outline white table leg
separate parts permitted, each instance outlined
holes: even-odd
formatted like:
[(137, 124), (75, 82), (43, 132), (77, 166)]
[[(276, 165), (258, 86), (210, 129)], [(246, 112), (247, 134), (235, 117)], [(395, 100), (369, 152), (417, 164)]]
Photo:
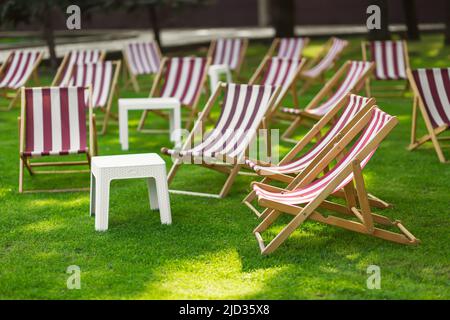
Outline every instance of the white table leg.
[(104, 178), (100, 177), (96, 177), (95, 198), (96, 198), (95, 205), (95, 230), (100, 231), (106, 231), (108, 228), (109, 201), (110, 185), (110, 180)]
[(160, 215), (160, 219), (162, 224), (172, 224), (170, 202), (167, 179), (166, 176), (165, 167), (161, 169), (162, 173), (157, 175), (155, 178), (156, 182), (157, 194), (159, 205)]
[(219, 78), (217, 73), (214, 69), (214, 71), (209, 73), (210, 79), (210, 86), (211, 92), (215, 92), (214, 91), (219, 81)]
[(231, 72), (229, 68), (227, 68), (226, 72), (227, 82), (230, 83), (232, 82), (232, 77)]
[(149, 177), (147, 180), (148, 187), (148, 191), (150, 204), (150, 209), (152, 210), (156, 210), (159, 208), (158, 195), (156, 184), (157, 183), (155, 178), (153, 177)]
[(179, 106), (172, 108), (170, 111), (170, 138), (175, 144), (175, 146), (179, 146), (181, 142), (181, 113), (180, 106)]
[(90, 216), (94, 216), (95, 214), (95, 206), (96, 200), (95, 202), (96, 190), (96, 179), (93, 173), (91, 171), (90, 188)]
[(122, 150), (128, 150), (129, 146), (128, 141), (128, 109), (124, 106), (120, 106), (119, 104), (119, 139), (121, 144)]

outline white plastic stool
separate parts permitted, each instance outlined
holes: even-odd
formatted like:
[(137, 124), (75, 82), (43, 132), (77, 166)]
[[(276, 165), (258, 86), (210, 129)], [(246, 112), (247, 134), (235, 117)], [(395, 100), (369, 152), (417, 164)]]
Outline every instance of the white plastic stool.
[(228, 65), (224, 64), (218, 64), (216, 65), (212, 65), (209, 67), (208, 74), (210, 78), (210, 84), (211, 92), (215, 92), (214, 91), (220, 79), (220, 74), (225, 74), (228, 83), (232, 82), (232, 78), (230, 69), (229, 69)]
[(108, 229), (109, 197), (110, 181), (116, 179), (147, 178), (150, 204), (152, 210), (160, 209), (161, 224), (171, 224), (171, 214), (165, 162), (159, 155), (151, 153), (148, 154), (137, 154), (93, 157), (91, 161), (91, 175), (90, 210), (91, 216), (95, 214), (95, 230), (100, 231), (104, 231)]
[(128, 150), (129, 146), (128, 137), (128, 110), (167, 110), (171, 111), (169, 115), (170, 121), (170, 138), (175, 144), (177, 147), (181, 142), (181, 104), (179, 100), (175, 98), (133, 98), (129, 99), (118, 99), (119, 115), (119, 139), (121, 144), (122, 150)]

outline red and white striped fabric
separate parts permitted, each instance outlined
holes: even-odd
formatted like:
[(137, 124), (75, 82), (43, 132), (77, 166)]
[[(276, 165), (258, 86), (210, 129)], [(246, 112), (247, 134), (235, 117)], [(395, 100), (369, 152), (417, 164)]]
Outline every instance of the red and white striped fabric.
[(157, 73), (159, 69), (160, 65), (160, 57), (159, 50), (155, 42), (151, 41), (152, 42), (142, 42), (130, 43), (126, 45), (125, 49), (125, 53), (130, 69), (131, 73), (135, 75), (150, 74)]
[(213, 55), (213, 65), (222, 64), (228, 65), (231, 70), (235, 70), (240, 63), (241, 57), (241, 52), (244, 41), (241, 39), (217, 39), (216, 44)]
[(301, 114), (302, 112), (306, 112), (318, 116), (322, 116), (334, 107), (346, 94), (351, 92), (356, 89), (355, 87), (358, 83), (371, 67), (373, 63), (372, 62), (358, 61), (351, 61), (344, 79), (342, 80), (341, 84), (331, 97), (319, 106), (313, 109), (304, 110), (304, 111), (297, 108), (282, 108), (283, 112), (291, 114)]
[(288, 90), (291, 85), (297, 69), (301, 63), (301, 59), (291, 59), (272, 57), (270, 59), (261, 84), (263, 85), (280, 86), (282, 89), (279, 98), (280, 100), (284, 96), (284, 92)]
[(25, 149), (22, 155), (29, 156), (60, 155), (82, 153), (87, 153), (86, 107), (85, 100), (85, 88), (77, 87), (53, 87), (49, 88), (25, 88)]
[[(370, 121), (363, 132), (344, 158), (339, 161), (333, 169), (328, 172), (323, 176), (306, 186), (290, 191), (286, 191), (283, 193), (275, 193), (267, 191), (256, 185), (252, 186), (259, 198), (263, 198), (281, 203), (294, 205), (307, 203), (317, 198), (322, 191), (337, 177), (339, 173), (347, 167), (356, 157), (376, 136), (388, 122), (392, 117), (379, 109), (375, 107), (372, 111), (372, 117)], [(334, 191), (335, 193), (353, 180), (353, 173), (351, 173), (341, 181)], [(376, 150), (376, 148), (361, 161), (361, 168), (364, 168)]]
[(327, 53), (315, 66), (308, 70), (302, 73), (305, 77), (316, 78), (324, 72), (331, 68), (334, 65), (335, 61), (344, 49), (348, 44), (348, 41), (332, 37), (332, 44)]
[(301, 157), (287, 164), (279, 166), (260, 166), (250, 160), (246, 160), (246, 164), (255, 171), (262, 170), (276, 174), (288, 174), (297, 173), (305, 169), (339, 132), (343, 129), (368, 102), (369, 98), (351, 94), (348, 105), (344, 108), (341, 115), (337, 121), (324, 136)]
[(41, 52), (32, 50), (18, 50), (11, 53), (5, 62), (5, 67), (2, 73), (0, 81), (0, 88), (17, 89), (24, 85), (30, 76), (33, 71), (33, 68), (39, 58)]
[(198, 157), (203, 156), (213, 158), (222, 155), (226, 155), (232, 158), (238, 158), (243, 154), (254, 135), (268, 109), (269, 102), (276, 88), (272, 86), (251, 85), (237, 84), (227, 84), (227, 89), (226, 91), (221, 114), (214, 128), (206, 137), (203, 141), (191, 149), (179, 151), (175, 150), (167, 150), (165, 153), (183, 156), (187, 155)]
[(406, 79), (406, 65), (404, 48), (403, 41), (375, 41), (370, 43), (371, 55), (372, 59), (376, 65), (375, 78), (382, 80), (391, 80)]
[(64, 64), (63, 69), (59, 78), (59, 83), (56, 83), (56, 85), (61, 86), (67, 86), (71, 77), (73, 66), (77, 64), (92, 63), (101, 62), (102, 52), (101, 50), (73, 50), (66, 54), (67, 55), (65, 66)]
[(69, 85), (72, 86), (86, 87), (90, 86), (92, 91), (92, 107), (106, 107), (111, 90), (111, 86), (114, 73), (114, 65), (110, 60), (105, 62), (91, 63), (74, 65), (72, 71), (72, 75), (69, 81)]
[(186, 57), (181, 58), (169, 58), (167, 61), (167, 68), (164, 77), (165, 81), (161, 93), (161, 97), (170, 97), (179, 99), (182, 104), (187, 105), (192, 105), (196, 96), (200, 92), (202, 85), (202, 78), (204, 77), (206, 70), (206, 58)]
[(450, 126), (450, 68), (433, 68), (431, 69), (418, 69), (412, 71), (415, 83), (418, 89), (427, 113), (434, 128), (440, 127), (445, 125)]
[(281, 38), (280, 41), (278, 50), (277, 57), (281, 58), (298, 59), (300, 58), (307, 41), (305, 38)]

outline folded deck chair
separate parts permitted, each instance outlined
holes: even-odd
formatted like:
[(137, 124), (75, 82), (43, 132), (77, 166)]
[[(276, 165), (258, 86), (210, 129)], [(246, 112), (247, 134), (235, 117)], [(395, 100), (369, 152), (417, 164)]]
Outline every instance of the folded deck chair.
[[(22, 99), (21, 114), (19, 118), (20, 149), (19, 186), (19, 192), (53, 192), (83, 190), (87, 189), (32, 190), (24, 191), (24, 167), (33, 176), (37, 174), (57, 174), (83, 172), (89, 172), (89, 170), (66, 170), (46, 171), (34, 168), (62, 166), (90, 165), (90, 157), (97, 154), (97, 147), (95, 125), (95, 121), (90, 104), (90, 99), (85, 98), (90, 96), (90, 91), (83, 87), (64, 87), (26, 88), (22, 87), (21, 92)], [(88, 159), (84, 161), (48, 162), (36, 162), (31, 159), (53, 156), (63, 156), (83, 153)], [(88, 115), (88, 129), (86, 125), (86, 115)]]
[(123, 50), (124, 68), (124, 76), (128, 73), (129, 81), (125, 80), (125, 87), (131, 82), (131, 83), (135, 91), (139, 93), (140, 89), (137, 79), (137, 76), (142, 75), (156, 74), (159, 69), (162, 57), (160, 49), (158, 45), (155, 41), (149, 41), (147, 42), (135, 42), (126, 44)]
[[(172, 98), (176, 98), (180, 101), (181, 105), (189, 109), (190, 113), (189, 117), (187, 121), (186, 128), (190, 128), (193, 120), (197, 113), (197, 107), (201, 92), (205, 82), (208, 68), (210, 64), (210, 58), (186, 57), (181, 58), (163, 58), (161, 62), (161, 66), (155, 79), (150, 93), (149, 98), (161, 97)], [(142, 131), (149, 112), (149, 110), (145, 110), (142, 115), (139, 123), (138, 130)], [(166, 116), (155, 110), (152, 110), (153, 113), (163, 116)]]
[(248, 39), (232, 38), (226, 39), (219, 39), (212, 41), (208, 52), (208, 56), (211, 57), (211, 65), (219, 65), (224, 64), (228, 66), (230, 70), (234, 72), (235, 76), (238, 77), (240, 72), (241, 67), (244, 60), (245, 55), (248, 45)]
[[(406, 69), (409, 69), (409, 61), (407, 45), (407, 41), (384, 41), (362, 42), (362, 50), (363, 60), (375, 62), (376, 68), (374, 74), (376, 80), (392, 81), (393, 80), (406, 80)], [(402, 90), (401, 94), (404, 94), (408, 87), (408, 82), (406, 81), (404, 85), (394, 86), (375, 87), (378, 89), (377, 96), (393, 96), (392, 90)], [(368, 81), (366, 90), (370, 91), (370, 85)], [(369, 56), (367, 51), (371, 52)], [(371, 50), (367, 50), (368, 47)]]
[[(162, 148), (161, 152), (172, 156), (174, 163), (168, 175), (168, 182), (171, 183), (180, 165), (184, 163), (195, 164), (224, 173), (228, 176), (219, 194), (193, 192), (176, 190), (171, 192), (199, 196), (222, 198), (227, 195), (236, 177), (244, 163), (244, 156), (248, 149), (251, 142), (257, 137), (258, 129), (264, 127), (264, 117), (276, 100), (280, 90), (278, 87), (270, 86), (235, 84), (220, 84), (207, 103), (189, 136), (180, 150)], [(194, 145), (194, 140), (202, 132), (203, 123), (207, 120), (212, 108), (223, 91), (224, 97), (219, 118), (213, 129)]]
[(71, 75), (68, 81), (69, 86), (74, 86), (91, 87), (92, 93), (92, 108), (101, 110), (104, 114), (103, 125), (101, 134), (105, 134), (107, 128), (109, 117), (115, 117), (115, 115), (111, 113), (111, 109), (114, 96), (118, 94), (117, 83), (120, 71), (120, 61), (107, 61), (105, 62), (78, 64), (73, 65)]
[[(288, 191), (294, 189), (308, 171), (308, 168), (313, 168), (334, 145), (374, 106), (375, 100), (351, 94), (348, 94), (315, 125), (291, 150), (277, 165), (272, 165), (268, 163), (260, 163), (259, 161), (246, 158), (246, 165), (256, 172), (259, 176), (263, 177), (262, 183), (268, 184), (272, 181), (279, 181), (288, 184), (286, 188)], [(256, 198), (256, 192), (252, 191), (244, 198), (243, 203), (247, 205), (258, 217), (263, 217), (266, 212), (261, 213), (250, 203)], [(391, 205), (369, 194), (369, 201), (371, 206), (381, 208), (386, 208)], [(321, 130), (330, 124), (329, 130), (321, 137)], [(316, 137), (316, 142), (305, 152), (306, 147), (313, 142)], [(344, 196), (341, 192), (337, 196)]]
[(42, 52), (34, 50), (15, 50), (10, 53), (5, 61), (0, 68), (0, 90), (4, 93), (6, 97), (11, 97), (12, 99), (7, 109), (10, 111), (19, 97), (20, 86), (21, 87), (25, 85), (33, 74), (37, 75), (37, 68), (41, 61), (43, 56)]
[[(393, 221), (386, 217), (371, 212), (362, 171), (376, 150), (378, 146), (398, 122), (396, 118), (389, 115), (377, 108), (373, 108), (330, 150), (320, 163), (308, 173), (294, 190), (287, 190), (260, 183), (253, 183), (253, 187), (258, 197), (258, 205), (271, 209), (266, 217), (254, 230), (262, 254), (269, 254), (278, 248), (304, 221), (308, 219), (343, 228), (353, 231), (374, 236), (383, 239), (403, 244), (418, 244), (419, 240), (406, 229), (400, 221)], [(294, 216), (292, 220), (266, 245), (261, 235), (282, 213), (286, 213)], [(358, 139), (349, 150), (330, 171), (323, 175), (321, 174), (331, 161), (341, 154), (343, 146), (353, 139), (360, 132)], [(343, 188), (346, 193), (346, 204), (343, 205), (332, 201), (329, 197)], [(382, 227), (397, 227), (401, 233), (395, 233)], [(327, 209), (326, 214), (321, 213), (318, 209)], [(348, 220), (340, 216), (349, 216)], [(329, 212), (336, 212), (339, 216)]]
[(275, 38), (272, 43), (266, 55), (269, 56), (275, 56), (280, 58), (299, 59), (301, 58), (303, 49), (306, 47), (309, 42), (309, 38)]
[[(281, 138), (284, 140), (296, 143), (296, 141), (289, 138), (297, 127), (306, 119), (317, 121), (336, 105), (347, 93), (357, 93), (362, 87), (372, 71), (374, 67), (374, 62), (358, 61), (347, 61), (324, 86), (310, 102), (304, 110), (297, 108), (282, 108), (281, 111), (294, 117), (292, 122), (288, 128), (283, 134)], [(333, 92), (332, 93), (333, 88), (337, 89)]]
[[(438, 137), (439, 134), (449, 129), (450, 125), (450, 68), (431, 68), (427, 69), (407, 70), (409, 81), (414, 93), (414, 100), (412, 116), (411, 141), (408, 150), (414, 150), (426, 142), (431, 141), (435, 149), (440, 162), (444, 163), (447, 162), (438, 140), (449, 139), (448, 137)], [(425, 123), (428, 133), (420, 138), (416, 138), (417, 116), (417, 108), (419, 108)]]
[(72, 50), (65, 54), (63, 59), (52, 82), (52, 86), (67, 86), (70, 78), (72, 69), (75, 64), (94, 63), (103, 61), (105, 57), (105, 51), (99, 50)]
[(334, 37), (332, 37), (325, 45), (322, 50), (315, 59), (310, 60), (306, 66), (306, 70), (302, 72), (301, 77), (304, 81), (301, 89), (300, 94), (302, 94), (307, 91), (314, 82), (320, 81), (324, 82), (325, 78), (325, 72), (334, 67), (336, 62), (339, 58), (344, 50), (348, 46), (348, 41)]
[(272, 114), (286, 96), (288, 92), (291, 92), (294, 105), (298, 105), (298, 99), (296, 89), (296, 82), (303, 68), (305, 59), (295, 59), (281, 58), (266, 56), (251, 78), (248, 84), (254, 84), (278, 86), (282, 88), (277, 100), (270, 112)]

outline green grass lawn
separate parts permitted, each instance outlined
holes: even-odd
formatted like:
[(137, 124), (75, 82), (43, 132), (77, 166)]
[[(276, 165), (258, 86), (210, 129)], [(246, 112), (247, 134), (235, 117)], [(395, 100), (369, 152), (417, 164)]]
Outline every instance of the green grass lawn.
[[(364, 171), (368, 191), (395, 205), (392, 209), (384, 210), (383, 214), (402, 221), (407, 228), (423, 242), (417, 247), (405, 246), (313, 222), (304, 223), (273, 255), (262, 257), (252, 231), (259, 220), (240, 202), (250, 189), (251, 177), (238, 177), (229, 196), (223, 200), (171, 195), (173, 225), (161, 226), (158, 212), (149, 212), (146, 183), (140, 180), (118, 181), (112, 183), (110, 205), (110, 229), (105, 233), (94, 232), (94, 218), (89, 216), (89, 192), (52, 194), (18, 194), (18, 141), (17, 118), (20, 108), (0, 113), (0, 298), (7, 299), (306, 299), (450, 299), (450, 239), (449, 235), (450, 193), (450, 165), (440, 164), (433, 149), (427, 146), (414, 152), (407, 152), (410, 130), (411, 98), (377, 98), (381, 109), (399, 117), (400, 122), (380, 148)], [(410, 43), (410, 59), (413, 67), (449, 66), (450, 48), (444, 47), (441, 35), (425, 35), (421, 43)], [(190, 188), (194, 185), (210, 192), (218, 190), (225, 179), (219, 174), (191, 166), (185, 166), (174, 181), (173, 188)], [(89, 174), (31, 177), (26, 173), (25, 186), (36, 188), (89, 186)], [(167, 135), (149, 135), (130, 130), (130, 153), (158, 152), (162, 146), (171, 146)], [(122, 154), (118, 139), (118, 125), (113, 121), (108, 133), (98, 139), (101, 155)], [(244, 79), (248, 79), (262, 58), (268, 46), (250, 44), (243, 72)], [(381, 269), (381, 290), (369, 290), (366, 286), (368, 265), (378, 265)], [(81, 290), (68, 290), (66, 268), (74, 264), (81, 268)], [(351, 46), (340, 63), (348, 59), (360, 59), (360, 38), (351, 38)], [(152, 80), (148, 77), (140, 82), (144, 90), (140, 94), (121, 88), (120, 97), (145, 97)], [(306, 51), (306, 56), (314, 56), (325, 39), (311, 42)], [(300, 100), (303, 107), (321, 87), (316, 86)], [(42, 84), (50, 84), (52, 75), (41, 69)], [(149, 124), (163, 128), (169, 124), (153, 117)], [(130, 124), (136, 127), (140, 113), (131, 113)], [(281, 150), (286, 153), (291, 145), (283, 144)], [(0, 106), (6, 107), (8, 100), (0, 99)], [(169, 168), (172, 159), (164, 157)], [(424, 132), (424, 125), (420, 121), (420, 131)], [(283, 105), (291, 105), (289, 97)], [(202, 107), (206, 99), (203, 95), (201, 102)], [(280, 229), (278, 224), (271, 233)], [(450, 157), (448, 149), (444, 153)]]

